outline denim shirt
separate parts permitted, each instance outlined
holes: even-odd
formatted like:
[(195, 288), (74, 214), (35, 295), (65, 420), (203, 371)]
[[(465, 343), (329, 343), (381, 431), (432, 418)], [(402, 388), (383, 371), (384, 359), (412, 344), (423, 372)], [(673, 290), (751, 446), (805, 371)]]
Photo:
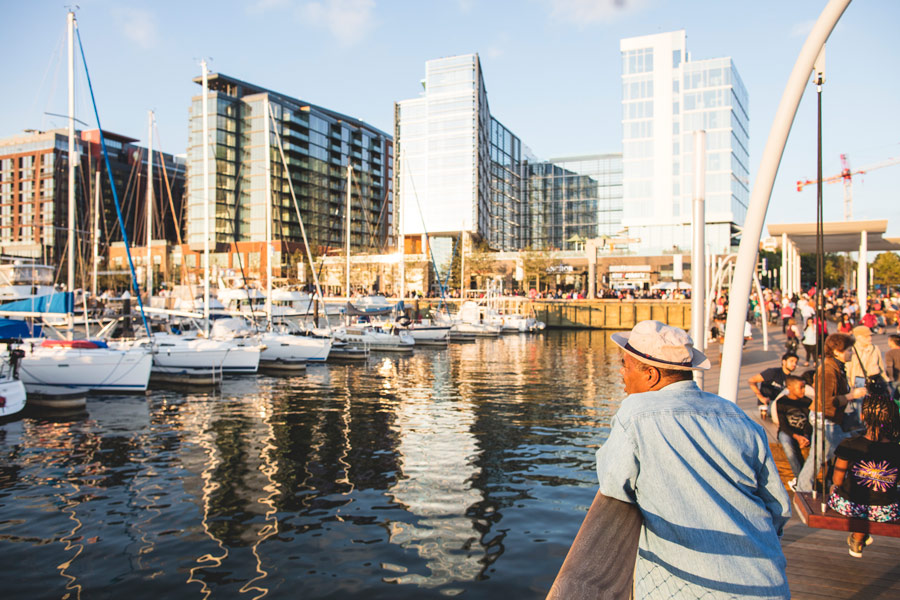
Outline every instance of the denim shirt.
[(608, 497), (638, 505), (644, 518), (635, 573), (635, 598), (789, 598), (784, 556), (779, 538), (790, 515), (790, 502), (775, 465), (764, 430), (733, 403), (714, 394), (702, 392), (693, 381), (679, 381), (657, 391), (626, 396), (614, 418), (608, 440), (597, 452), (598, 490)]

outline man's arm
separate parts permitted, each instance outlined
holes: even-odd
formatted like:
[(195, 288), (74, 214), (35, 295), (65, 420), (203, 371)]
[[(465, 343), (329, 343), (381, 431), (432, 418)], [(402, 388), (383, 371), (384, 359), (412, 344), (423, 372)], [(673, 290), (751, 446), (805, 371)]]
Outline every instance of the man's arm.
[(597, 451), (597, 472), (600, 492), (606, 497), (637, 505), (636, 492), (636, 481), (639, 471), (639, 461), (636, 447), (617, 416), (613, 418), (610, 435), (606, 442)]
[(752, 377), (747, 381), (751, 389), (760, 401), (765, 404), (769, 404), (769, 399), (762, 394), (760, 390), (758, 385), (764, 381), (762, 374), (757, 374)]

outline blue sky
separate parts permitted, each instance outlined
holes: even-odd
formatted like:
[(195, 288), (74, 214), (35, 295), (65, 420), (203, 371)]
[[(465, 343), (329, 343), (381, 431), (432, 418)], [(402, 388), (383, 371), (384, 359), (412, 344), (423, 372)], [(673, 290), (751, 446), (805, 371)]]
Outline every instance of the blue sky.
[[(78, 20), (104, 128), (145, 140), (148, 108), (156, 111), (163, 150), (178, 153), (185, 151), (189, 100), (200, 88), (190, 80), (199, 73), (199, 58), (208, 57), (212, 69), (360, 118), (391, 133), (394, 101), (417, 96), (427, 59), (473, 52), (480, 53), (492, 112), (541, 158), (621, 151), (620, 38), (685, 28), (694, 59), (732, 56), (750, 94), (752, 182), (774, 114), (796, 56), (825, 1), (526, 0), (261, 0), (205, 2), (79, 0)], [(826, 176), (840, 172), (840, 153), (847, 153), (854, 169), (900, 156), (900, 78), (895, 74), (900, 62), (900, 3), (893, 0), (858, 0), (850, 6), (829, 41), (824, 95), (824, 169)], [(0, 138), (29, 128), (63, 127), (64, 120), (43, 113), (65, 113), (65, 10), (61, 2), (6, 2), (0, 26), (0, 53), (6, 57), (0, 106)], [(798, 194), (795, 181), (815, 177), (815, 93), (811, 85), (798, 113), (772, 195), (767, 222), (814, 221), (815, 186)], [(900, 164), (870, 172), (854, 182), (854, 218), (889, 218), (889, 234), (900, 236)], [(825, 186), (825, 220), (843, 219), (843, 192), (840, 183)], [(78, 118), (94, 123), (84, 85), (79, 86)]]

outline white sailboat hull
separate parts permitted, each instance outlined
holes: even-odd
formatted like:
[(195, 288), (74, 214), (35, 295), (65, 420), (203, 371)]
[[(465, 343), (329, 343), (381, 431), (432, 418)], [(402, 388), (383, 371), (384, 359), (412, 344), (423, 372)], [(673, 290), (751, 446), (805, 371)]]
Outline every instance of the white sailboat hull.
[(16, 414), (24, 409), (26, 402), (26, 391), (24, 386), (21, 381), (13, 379), (9, 379), (4, 381), (0, 381), (0, 412), (0, 418), (8, 417)]
[(406, 332), (415, 340), (417, 344), (422, 343), (435, 343), (446, 342), (449, 338), (450, 331), (451, 327), (449, 325), (445, 326), (426, 326), (410, 325)]
[(36, 347), (32, 349), (25, 343), (25, 355), (20, 362), (19, 376), (28, 391), (33, 389), (37, 393), (67, 393), (79, 388), (97, 391), (130, 392), (143, 392), (147, 389), (152, 363), (152, 356), (143, 349), (121, 350), (106, 348)]
[(347, 329), (342, 328), (335, 331), (335, 339), (351, 344), (360, 345), (375, 351), (412, 352), (416, 341), (404, 331), (398, 334), (387, 333), (368, 330), (360, 330), (355, 328)]
[(301, 361), (314, 362), (326, 362), (330, 351), (332, 342), (330, 338), (303, 336), (270, 332), (261, 334), (260, 339), (265, 347), (260, 356), (260, 361), (265, 364), (271, 363)]
[(245, 344), (235, 341), (210, 340), (196, 338), (192, 339), (168, 339), (159, 341), (154, 344), (153, 367), (154, 372), (171, 374), (186, 371), (207, 371), (214, 370), (224, 373), (257, 373), (260, 360), (260, 346), (255, 344)]

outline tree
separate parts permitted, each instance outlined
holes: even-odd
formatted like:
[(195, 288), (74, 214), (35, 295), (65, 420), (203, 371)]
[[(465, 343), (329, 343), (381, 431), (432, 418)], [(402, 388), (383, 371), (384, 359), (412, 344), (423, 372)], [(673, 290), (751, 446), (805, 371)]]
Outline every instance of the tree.
[(882, 252), (876, 258), (872, 265), (874, 273), (873, 284), (883, 284), (890, 285), (900, 283), (900, 259), (895, 252)]
[(477, 243), (473, 249), (472, 253), (466, 256), (465, 264), (466, 276), (468, 280), (471, 276), (482, 277), (489, 275), (493, 275), (496, 268), (494, 253), (489, 248), (486, 242), (482, 240)]
[(522, 262), (524, 278), (523, 287), (527, 290), (530, 286), (532, 281), (538, 279), (538, 288), (542, 278), (546, 276), (548, 268), (553, 264), (553, 260), (549, 253), (545, 250), (534, 250), (529, 247), (522, 255)]

